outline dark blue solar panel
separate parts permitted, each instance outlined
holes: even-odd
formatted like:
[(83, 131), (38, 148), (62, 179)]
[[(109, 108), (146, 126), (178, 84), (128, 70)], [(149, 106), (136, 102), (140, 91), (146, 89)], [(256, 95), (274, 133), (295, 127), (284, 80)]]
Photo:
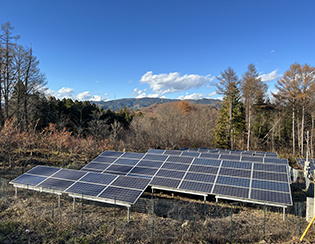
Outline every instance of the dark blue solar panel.
[(240, 161), (240, 156), (238, 155), (227, 155), (221, 154), (220, 158), (218, 159), (223, 160), (229, 160)]
[(38, 185), (37, 187), (40, 187), (53, 190), (52, 189), (60, 191), (64, 191), (66, 189), (75, 182), (73, 181), (65, 180), (50, 178), (48, 178), (48, 179)]
[(24, 174), (11, 181), (11, 183), (27, 185), (31, 186), (35, 186), (47, 178), (47, 177), (32, 175), (26, 174)]
[(246, 162), (229, 161), (223, 161), (221, 167), (232, 168), (246, 169), (250, 170), (252, 167), (252, 163)]
[(185, 174), (186, 173), (182, 171), (168, 170), (162, 170), (162, 169), (155, 175), (168, 178), (182, 179)]
[(161, 155), (149, 154), (148, 154), (142, 159), (147, 160), (161, 161), (165, 161), (168, 156)]
[(281, 164), (288, 164), (288, 160), (287, 159), (271, 158), (266, 158), (265, 156), (264, 161), (264, 163), (268, 163)]
[(108, 171), (112, 171), (121, 172), (128, 173), (133, 167), (134, 166), (124, 165), (112, 165), (104, 172)]
[(83, 194), (83, 197), (87, 195), (90, 196), (96, 196), (107, 186), (103, 185), (100, 185), (87, 183), (81, 182), (76, 182), (76, 183), (66, 190), (66, 192), (71, 193), (79, 194)]
[(172, 163), (163, 163), (165, 164), (161, 167), (164, 169), (177, 170), (186, 171), (188, 169), (189, 165), (189, 164)]
[(129, 158), (133, 159), (132, 158), (136, 159), (140, 159), (146, 154), (140, 153), (135, 153), (127, 152), (120, 157), (122, 158)]
[(137, 164), (139, 160), (135, 159), (129, 159), (123, 158), (119, 158), (114, 164), (129, 165), (133, 165)]
[(69, 180), (77, 180), (79, 179), (87, 173), (85, 172), (84, 172), (76, 170), (65, 169), (61, 169), (61, 170), (57, 172), (57, 173), (52, 176), (55, 178), (59, 178)]
[(134, 168), (133, 168), (131, 172), (127, 175), (129, 176), (131, 174), (136, 174), (147, 175), (151, 175), (151, 176), (155, 174), (157, 172), (158, 168), (150, 168), (140, 167), (136, 167)]
[(214, 194), (223, 195), (231, 197), (231, 196), (233, 197), (248, 198), (249, 189), (247, 188), (234, 187), (230, 186), (222, 185), (217, 185), (215, 184), (214, 188), (212, 193)]
[(260, 171), (253, 171), (253, 178), (257, 179), (268, 180), (275, 181), (288, 182), (288, 176), (287, 174), (279, 173), (266, 172)]
[(100, 156), (96, 158), (91, 162), (104, 163), (113, 163), (117, 158), (110, 157), (106, 157)]
[(164, 150), (155, 149), (151, 149), (146, 153), (151, 154), (161, 154), (161, 156), (164, 152)]
[(205, 153), (201, 153), (200, 156), (200, 158), (205, 158), (218, 159), (220, 155), (219, 154)]
[(95, 183), (107, 185), (111, 183), (117, 176), (115, 175), (106, 174), (94, 173), (90, 173), (84, 176), (84, 177), (80, 179), (80, 181), (85, 182)]
[(183, 151), (188, 151), (190, 149), (188, 148), (181, 148), (178, 150)]
[(200, 149), (192, 148), (190, 149), (189, 150), (189, 151), (194, 152), (200, 151), (198, 150)]
[(209, 174), (193, 173), (188, 172), (185, 177), (185, 180), (196, 181), (202, 182), (213, 183), (215, 179), (216, 176), (214, 175)]
[(181, 156), (195, 157), (199, 157), (200, 153), (196, 152), (182, 152)]
[(84, 168), (92, 169), (101, 170), (101, 171), (106, 169), (110, 164), (108, 163), (96, 163), (92, 161), (91, 163), (87, 164)]
[(152, 186), (159, 186), (171, 188), (177, 188), (180, 182), (180, 180), (176, 179), (172, 179), (160, 177), (154, 177), (150, 184)]
[(79, 171), (90, 172), (95, 172), (100, 173), (104, 170), (95, 169), (83, 168)]
[(250, 183), (250, 179), (246, 178), (231, 177), (227, 176), (221, 176), (219, 175), (216, 181), (216, 185), (217, 184), (229, 185), (234, 186), (249, 187)]
[(291, 194), (287, 193), (283, 193), (277, 192), (267, 191), (252, 189), (251, 192), (251, 199), (270, 202), (276, 203), (287, 204), (292, 205)]
[(146, 167), (155, 168), (159, 168), (163, 163), (164, 162), (152, 161), (146, 160), (142, 160), (136, 165), (139, 166)]
[(124, 153), (122, 152), (110, 151), (106, 151), (104, 152), (99, 156), (103, 156), (118, 157), (120, 156)]
[(221, 168), (219, 174), (220, 175), (235, 176), (245, 178), (250, 178), (251, 176), (251, 171), (247, 170), (243, 170), (227, 168)]
[(140, 177), (150, 179), (152, 179), (152, 176), (148, 175), (134, 174), (130, 174), (132, 173), (128, 174), (128, 176), (135, 177)]
[(220, 160), (212, 159), (196, 158), (193, 162), (193, 164), (201, 165), (210, 166), (216, 166), (216, 167), (220, 166), (221, 161)]
[(213, 184), (209, 184), (198, 182), (187, 181), (183, 181), (179, 188), (180, 189), (195, 191), (197, 192), (210, 193), (212, 189)]
[(36, 166), (36, 167), (32, 169), (27, 172), (28, 174), (32, 174), (46, 176), (50, 176), (60, 170), (60, 168), (56, 168), (44, 166)]
[(150, 181), (150, 179), (144, 178), (133, 177), (127, 176), (120, 176), (110, 185), (114, 186), (118, 186), (123, 187), (136, 189), (143, 190), (147, 187)]
[(246, 161), (247, 162), (258, 162), (263, 163), (264, 159), (263, 157), (246, 156), (242, 156), (241, 159), (242, 162)]
[(217, 167), (206, 166), (198, 165), (191, 165), (190, 169), (189, 167), (189, 172), (208, 173), (206, 174), (216, 174), (219, 168)]
[(120, 201), (130, 203), (132, 204), (141, 196), (142, 192), (142, 191), (130, 189), (116, 187), (112, 187), (110, 186), (104, 190), (98, 197)]
[(199, 148), (198, 152), (201, 153), (208, 153), (209, 149), (205, 148)]
[(174, 155), (179, 156), (182, 152), (181, 151), (173, 150), (165, 150), (164, 155)]
[(281, 165), (265, 164), (254, 164), (254, 170), (265, 171), (275, 172), (286, 173), (287, 171), (287, 165)]
[(189, 164), (192, 162), (193, 158), (186, 157), (174, 156), (169, 156), (169, 159), (168, 157), (167, 162), (175, 162)]
[(251, 187), (253, 188), (267, 190), (275, 191), (288, 192), (288, 193), (290, 192), (289, 185), (290, 184), (286, 183), (270, 181), (257, 180), (253, 179), (252, 181), (252, 185)]

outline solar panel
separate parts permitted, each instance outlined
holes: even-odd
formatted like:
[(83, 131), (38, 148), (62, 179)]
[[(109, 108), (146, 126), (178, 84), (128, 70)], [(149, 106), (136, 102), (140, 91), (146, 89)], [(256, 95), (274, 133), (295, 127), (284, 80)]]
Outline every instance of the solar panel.
[(110, 151), (106, 151), (104, 152), (99, 156), (107, 156), (114, 157), (118, 157), (124, 154), (123, 152)]
[(264, 159), (263, 157), (247, 156), (242, 156), (241, 159), (242, 163), (243, 161), (250, 162), (258, 162), (263, 163)]
[(286, 165), (288, 164), (288, 160), (287, 159), (273, 158), (264, 158), (264, 163), (268, 163), (281, 164), (286, 164)]
[(71, 185), (75, 182), (74, 181), (58, 179), (50, 178), (47, 179), (38, 185), (36, 186), (39, 187), (40, 187), (48, 189), (52, 189), (60, 191), (64, 191), (66, 189)]
[(83, 168), (79, 171), (90, 172), (102, 173), (103, 170), (97, 169), (96, 169)]
[(289, 185), (285, 183), (279, 182), (270, 181), (260, 180), (256, 180), (254, 179), (253, 178), (251, 187), (253, 188), (267, 190), (283, 192), (290, 192)]
[(243, 188), (230, 186), (222, 185), (216, 185), (216, 183), (213, 189), (212, 194), (222, 195), (224, 196), (244, 198), (248, 198), (249, 190), (249, 188)]
[(252, 164), (247, 162), (243, 162), (231, 161), (223, 161), (222, 163), (222, 167), (233, 168), (244, 169), (248, 169), (249, 171), (252, 167)]
[(60, 168), (56, 168), (44, 166), (36, 166), (36, 167), (32, 169), (27, 172), (28, 174), (32, 174), (44, 176), (50, 176), (60, 170)]
[(182, 152), (181, 155), (182, 156), (195, 157), (199, 157), (200, 153), (196, 152)]
[(87, 173), (85, 172), (84, 172), (76, 170), (65, 169), (61, 169), (61, 170), (54, 174), (53, 177), (55, 178), (59, 178), (69, 180), (74, 180), (74, 181), (79, 179)]
[(164, 152), (164, 150), (155, 149), (151, 149), (146, 153), (151, 154), (161, 154), (161, 156)]
[(189, 190), (198, 192), (209, 193), (211, 192), (213, 184), (211, 184), (203, 183), (199, 182), (183, 181), (181, 185), (180, 184), (179, 189)]
[(130, 159), (120, 158), (114, 162), (116, 163), (114, 164), (129, 165), (135, 165), (137, 164), (139, 160), (135, 159)]
[(83, 168), (94, 169), (100, 171), (102, 171), (106, 169), (110, 164), (108, 163), (95, 163), (93, 160), (92, 162), (88, 164)]
[(210, 159), (196, 158), (193, 162), (193, 164), (199, 165), (212, 166), (218, 166), (216, 167), (220, 166), (221, 161), (220, 160)]
[(143, 178), (139, 178), (127, 176), (120, 176), (110, 185), (115, 186), (117, 186), (129, 188), (138, 189), (140, 190), (145, 189), (151, 180), (149, 179)]
[(246, 178), (232, 177), (227, 176), (223, 176), (219, 175), (215, 183), (217, 184), (228, 185), (234, 186), (249, 187), (250, 183), (250, 179)]
[(47, 177), (40, 176), (27, 174), (24, 174), (20, 176), (12, 181), (11, 182), (15, 184), (20, 184), (24, 185), (35, 186), (39, 184), (40, 182), (44, 181)]
[(172, 179), (161, 177), (154, 177), (150, 184), (152, 186), (159, 186), (171, 188), (177, 188), (180, 183), (180, 180), (176, 179)]
[(220, 168), (219, 175), (234, 176), (244, 178), (250, 178), (251, 176), (251, 171), (247, 170), (243, 170), (227, 168)]
[(170, 162), (174, 162), (183, 163), (190, 164), (192, 162), (193, 158), (186, 157), (174, 156), (169, 156), (169, 157), (166, 161)]
[(285, 193), (275, 192), (271, 191), (267, 191), (252, 189), (251, 194), (251, 199), (257, 200), (270, 202), (275, 203), (287, 204), (291, 204), (292, 206), (291, 194)]
[(133, 167), (134, 166), (124, 165), (111, 165), (105, 172), (109, 171), (113, 171), (125, 173), (127, 174)]
[(219, 168), (217, 167), (206, 166), (198, 165), (191, 165), (190, 169), (189, 167), (189, 172), (205, 173), (210, 174), (216, 174)]
[(121, 157), (122, 158), (127, 158), (134, 159), (132, 158), (136, 159), (140, 159), (146, 154), (139, 153), (135, 153), (128, 152), (124, 153)]
[(214, 175), (209, 174), (195, 173), (188, 172), (185, 177), (184, 179), (186, 180), (202, 182), (211, 183), (215, 182), (214, 181), (216, 176)]
[(160, 169), (156, 175), (157, 176), (169, 178), (182, 179), (185, 174), (185, 172), (181, 171), (169, 170), (165, 170), (161, 169), (161, 171)]
[(146, 167), (155, 168), (159, 168), (163, 163), (164, 162), (152, 161), (147, 160), (143, 160), (141, 161), (136, 165), (139, 166)]
[(106, 185), (110, 184), (117, 176), (108, 174), (90, 173), (84, 176), (84, 177), (80, 179), (80, 181), (85, 182), (96, 183)]
[(253, 171), (253, 178), (257, 179), (268, 180), (275, 181), (288, 182), (288, 176), (287, 174), (283, 174), (270, 172), (257, 171)]
[(147, 160), (161, 161), (165, 161), (168, 156), (160, 155), (148, 154), (142, 159)]
[(179, 156), (182, 152), (181, 151), (173, 150), (165, 150), (164, 154), (162, 155), (174, 155)]
[(113, 163), (117, 158), (110, 157), (106, 157), (100, 156), (96, 158), (91, 162), (104, 163)]
[(254, 164), (254, 170), (267, 171), (275, 172), (286, 173), (287, 171), (287, 166), (285, 165), (281, 165), (265, 164)]
[(201, 153), (199, 157), (201, 158), (205, 158), (218, 159), (220, 155), (219, 154), (205, 153)]
[(185, 171), (188, 169), (189, 165), (189, 164), (172, 163), (171, 163), (164, 163), (162, 167), (162, 169), (176, 170)]
[(152, 168), (140, 167), (136, 167), (132, 169), (128, 175), (132, 174), (136, 174), (145, 175), (152, 176), (157, 172), (158, 168)]
[(105, 189), (106, 186), (104, 185), (99, 185), (88, 183), (81, 182), (77, 182), (65, 191), (68, 193), (73, 193), (86, 195), (91, 196), (97, 196), (101, 191)]
[(117, 187), (113, 187), (109, 186), (100, 194), (99, 193), (98, 197), (108, 199), (119, 201), (126, 202), (133, 204), (135, 203), (142, 193), (142, 191), (138, 190), (122, 188)]

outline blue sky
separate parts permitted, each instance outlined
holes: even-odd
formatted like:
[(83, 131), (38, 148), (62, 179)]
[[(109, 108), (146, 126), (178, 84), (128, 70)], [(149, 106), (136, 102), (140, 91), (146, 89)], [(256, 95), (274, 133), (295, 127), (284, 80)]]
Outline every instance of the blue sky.
[(117, 0), (113, 1), (97, 0), (86, 1), (75, 0), (0, 0), (0, 25), (8, 21), (15, 27), (12, 34), (21, 36), (18, 43), (24, 45), (32, 44), (33, 52), (40, 62), (40, 68), (46, 74), (48, 92), (59, 98), (68, 97), (81, 100), (108, 100), (135, 97), (200, 98), (217, 98), (216, 90), (217, 76), (231, 65), (240, 78), (252, 62), (269, 86), (269, 91), (273, 91), (275, 81), (295, 62), (314, 65), (315, 49), (315, 1), (267, 0), (263, 1), (227, 0), (208, 1), (164, 0)]

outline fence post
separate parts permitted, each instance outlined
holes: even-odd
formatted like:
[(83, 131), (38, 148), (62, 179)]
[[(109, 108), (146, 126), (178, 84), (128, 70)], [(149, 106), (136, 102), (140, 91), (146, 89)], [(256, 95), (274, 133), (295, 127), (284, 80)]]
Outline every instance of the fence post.
[(230, 233), (230, 241), (232, 244), (232, 225), (233, 221), (232, 223), (233, 208), (233, 204), (231, 204), (231, 220)]
[(263, 229), (264, 239), (265, 237), (265, 229), (266, 215), (266, 204), (264, 204), (264, 220)]
[(151, 243), (154, 243), (154, 200), (152, 196), (152, 221), (151, 236)]

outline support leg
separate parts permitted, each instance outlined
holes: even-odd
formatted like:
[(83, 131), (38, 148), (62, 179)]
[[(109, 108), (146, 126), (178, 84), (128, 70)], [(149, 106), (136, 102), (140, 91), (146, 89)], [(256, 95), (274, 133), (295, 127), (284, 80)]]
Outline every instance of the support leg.
[(130, 221), (130, 207), (127, 207), (127, 220), (129, 224)]
[(75, 211), (75, 198), (73, 196), (73, 211)]
[(60, 195), (58, 195), (58, 209), (60, 209)]
[(283, 221), (285, 221), (285, 207), (283, 207)]
[(15, 187), (15, 197), (17, 197), (17, 187)]

